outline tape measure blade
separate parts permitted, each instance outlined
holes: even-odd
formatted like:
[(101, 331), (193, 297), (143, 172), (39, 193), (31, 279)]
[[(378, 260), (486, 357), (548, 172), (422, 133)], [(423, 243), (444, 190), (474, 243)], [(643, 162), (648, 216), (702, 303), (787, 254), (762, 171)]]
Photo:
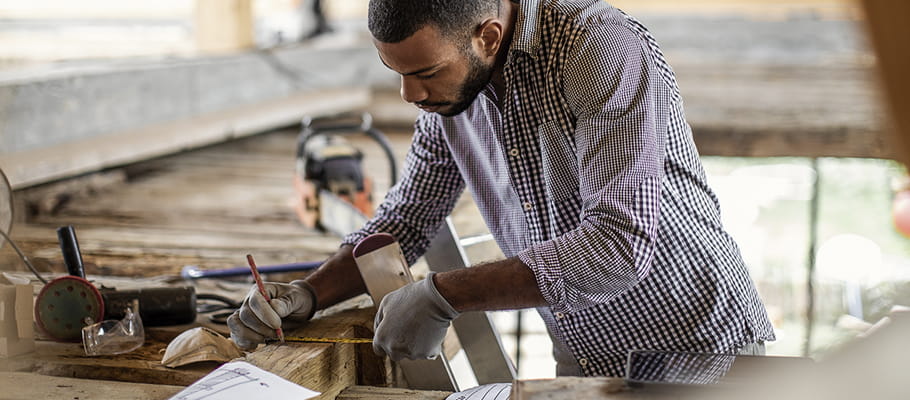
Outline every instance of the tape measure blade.
[(342, 343), (361, 344), (365, 344), (372, 343), (372, 339), (366, 338), (334, 338), (312, 337), (286, 337), (284, 340), (294, 342), (303, 342), (326, 343)]

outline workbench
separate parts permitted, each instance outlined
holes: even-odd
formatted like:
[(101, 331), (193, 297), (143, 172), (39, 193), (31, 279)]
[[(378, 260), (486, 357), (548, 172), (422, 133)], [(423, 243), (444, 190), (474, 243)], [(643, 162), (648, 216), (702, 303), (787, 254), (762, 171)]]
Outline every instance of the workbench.
[[(249, 276), (225, 280), (184, 281), (179, 277), (182, 266), (194, 265), (204, 269), (243, 267), (246, 253), (253, 254), (259, 266), (323, 260), (336, 250), (341, 238), (304, 228), (292, 210), (296, 130), (274, 132), (16, 192), (16, 219), (11, 235), (47, 279), (65, 272), (54, 229), (71, 223), (76, 229), (88, 278), (117, 286), (195, 285), (197, 293), (214, 291), (241, 300), (252, 283)], [(1, 398), (165, 399), (217, 368), (219, 363), (207, 362), (166, 369), (159, 362), (168, 343), (181, 332), (201, 324), (227, 334), (227, 326), (210, 323), (202, 313), (196, 323), (181, 326), (147, 327), (145, 346), (124, 355), (85, 357), (81, 344), (37, 340), (35, 352), (0, 360), (0, 384), (5, 390)], [(266, 345), (245, 356), (244, 360), (301, 385), (323, 393), (319, 399), (346, 398), (380, 397), (409, 399), (444, 398), (446, 394), (395, 389), (396, 370), (387, 359), (377, 357), (369, 344), (286, 343)], [(371, 300), (365, 295), (318, 313), (308, 326), (287, 334), (303, 336), (340, 337), (371, 337), (374, 311)], [(0, 269), (28, 277), (28, 271), (6, 246), (0, 259)], [(374, 158), (384, 163), (384, 156), (368, 137), (361, 140), (368, 164)], [(389, 187), (381, 165), (373, 168), (377, 189)], [(305, 276), (304, 272), (264, 276), (266, 280), (287, 281)], [(409, 136), (389, 136), (398, 151), (403, 152)]]

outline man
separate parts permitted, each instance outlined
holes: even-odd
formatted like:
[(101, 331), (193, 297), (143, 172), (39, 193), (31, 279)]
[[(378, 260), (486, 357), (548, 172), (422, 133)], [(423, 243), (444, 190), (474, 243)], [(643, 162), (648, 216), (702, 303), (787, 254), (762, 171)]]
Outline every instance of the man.
[(732, 238), (722, 229), (717, 200), (708, 185), (682, 109), (682, 100), (672, 71), (644, 26), (602, 1), (370, 0), (369, 26), (382, 63), (401, 76), (401, 97), (421, 108), (402, 180), (393, 188), (365, 228), (344, 238), (341, 249), (305, 281), (270, 285), (271, 307), (252, 289), (242, 308), (229, 321), (235, 342), (247, 348), (274, 334), (274, 327), (304, 322), (318, 309), (366, 291), (350, 253), (353, 245), (372, 232), (389, 232), (398, 239), (409, 262), (417, 260), (464, 188), (468, 188), (507, 259), (452, 272), (433, 274), (386, 296), (378, 310), (373, 349), (397, 359), (437, 355), (448, 322), (463, 311), (538, 308), (553, 340), (558, 375), (623, 375), (626, 356), (633, 349), (708, 352), (763, 351), (762, 343), (775, 338), (767, 315)]

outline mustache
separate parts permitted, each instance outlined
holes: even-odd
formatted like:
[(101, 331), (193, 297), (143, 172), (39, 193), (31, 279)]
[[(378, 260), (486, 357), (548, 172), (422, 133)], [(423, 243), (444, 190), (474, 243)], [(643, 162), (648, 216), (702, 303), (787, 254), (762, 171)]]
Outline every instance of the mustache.
[(422, 101), (420, 102), (415, 102), (414, 104), (421, 107), (438, 107), (451, 105), (453, 103), (447, 102), (434, 102)]

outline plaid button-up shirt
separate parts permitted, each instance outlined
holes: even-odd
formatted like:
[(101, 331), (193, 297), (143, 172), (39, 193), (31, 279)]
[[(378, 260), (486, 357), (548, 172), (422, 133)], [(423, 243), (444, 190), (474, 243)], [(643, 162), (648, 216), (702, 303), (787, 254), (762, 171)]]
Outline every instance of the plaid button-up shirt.
[(371, 232), (389, 232), (397, 237), (410, 263), (420, 256), (464, 189), (468, 188), (504, 255), (516, 256), (532, 270), (548, 307), (539, 309), (554, 341), (557, 360), (573, 362), (586, 375), (622, 376), (628, 350), (642, 349), (729, 353), (750, 342), (774, 340), (773, 330), (735, 242), (722, 227), (718, 201), (709, 187), (684, 114), (682, 99), (673, 74), (652, 37), (639, 22), (600, 0), (523, 0), (504, 71), (506, 90), (501, 102), (489, 86), (464, 113), (451, 117), (420, 113), (401, 181), (392, 189), (364, 229), (345, 238), (344, 243), (355, 243)]

